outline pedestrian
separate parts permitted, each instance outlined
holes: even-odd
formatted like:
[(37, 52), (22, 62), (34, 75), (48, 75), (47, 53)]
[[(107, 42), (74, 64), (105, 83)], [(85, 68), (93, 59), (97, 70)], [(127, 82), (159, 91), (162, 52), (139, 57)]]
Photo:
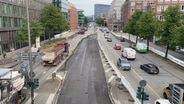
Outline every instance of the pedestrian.
[(6, 58), (6, 52), (3, 52), (3, 58)]

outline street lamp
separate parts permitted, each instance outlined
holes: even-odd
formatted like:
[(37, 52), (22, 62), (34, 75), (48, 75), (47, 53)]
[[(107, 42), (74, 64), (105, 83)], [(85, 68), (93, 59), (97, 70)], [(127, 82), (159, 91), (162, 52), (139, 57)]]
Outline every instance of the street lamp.
[(31, 47), (31, 43), (30, 30), (30, 25), (29, 16), (29, 12), (28, 8), (29, 2), (28, 1), (30, 0), (27, 0), (26, 4), (27, 16), (27, 24), (28, 32), (29, 46), (29, 57), (30, 71), (30, 77), (31, 87), (30, 85), (31, 89), (31, 104), (34, 104), (34, 92), (33, 79), (33, 74), (32, 61), (32, 56)]

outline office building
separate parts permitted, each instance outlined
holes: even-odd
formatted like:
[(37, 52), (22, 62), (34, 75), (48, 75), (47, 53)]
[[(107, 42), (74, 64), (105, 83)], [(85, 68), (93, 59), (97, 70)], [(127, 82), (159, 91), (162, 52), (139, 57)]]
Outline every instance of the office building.
[(101, 17), (99, 16), (103, 13), (108, 13), (109, 9), (110, 9), (110, 5), (104, 4), (95, 4), (94, 9), (94, 15), (95, 19), (99, 17)]
[(83, 13), (84, 11), (80, 9), (78, 9), (78, 22), (79, 26), (83, 26), (84, 22), (85, 16)]
[(59, 8), (60, 8), (61, 11), (67, 20), (68, 20), (68, 0), (53, 0), (53, 4)]
[[(27, 15), (26, 8), (26, 4), (27, 0), (0, 0), (0, 8), (1, 6), (0, 13), (0, 53), (1, 55), (4, 51), (7, 52), (8, 52), (15, 49), (21, 48), (28, 45), (25, 41), (24, 43), (24, 39), (22, 39), (22, 42), (17, 42), (15, 36), (16, 38), (16, 33), (18, 28), (22, 25), (22, 21), (24, 17), (25, 19)], [(41, 9), (47, 4), (52, 2), (48, 0), (29, 0), (29, 18), (32, 19), (38, 19), (40, 15)]]

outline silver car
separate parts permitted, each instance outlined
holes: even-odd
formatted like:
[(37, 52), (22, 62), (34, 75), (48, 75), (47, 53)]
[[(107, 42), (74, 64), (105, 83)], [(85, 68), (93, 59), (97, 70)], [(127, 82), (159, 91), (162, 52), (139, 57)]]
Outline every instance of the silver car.
[(122, 70), (131, 70), (131, 66), (129, 61), (125, 58), (119, 58), (117, 62), (117, 66)]

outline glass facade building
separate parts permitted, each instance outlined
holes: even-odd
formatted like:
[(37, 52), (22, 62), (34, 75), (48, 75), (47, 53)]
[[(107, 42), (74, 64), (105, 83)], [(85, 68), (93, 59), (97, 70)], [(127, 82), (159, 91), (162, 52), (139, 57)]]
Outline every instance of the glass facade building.
[(110, 5), (102, 4), (95, 4), (94, 11), (94, 16), (96, 20), (97, 16), (98, 18), (100, 14), (103, 13), (108, 13), (109, 9), (110, 9)]
[(53, 0), (53, 4), (61, 9), (61, 11), (67, 20), (68, 20), (68, 0)]
[[(27, 15), (26, 10), (26, 4), (27, 0), (0, 0), (0, 53), (1, 55), (3, 51), (8, 52), (13, 49), (23, 48), (21, 47), (28, 45), (24, 43), (17, 42), (15, 38), (16, 36), (17, 29), (22, 25), (22, 21), (24, 17), (25, 19)], [(40, 15), (39, 15), (43, 6), (50, 2), (47, 1), (47, 2), (44, 0), (28, 0), (29, 10), (29, 18), (32, 19), (38, 19)]]

